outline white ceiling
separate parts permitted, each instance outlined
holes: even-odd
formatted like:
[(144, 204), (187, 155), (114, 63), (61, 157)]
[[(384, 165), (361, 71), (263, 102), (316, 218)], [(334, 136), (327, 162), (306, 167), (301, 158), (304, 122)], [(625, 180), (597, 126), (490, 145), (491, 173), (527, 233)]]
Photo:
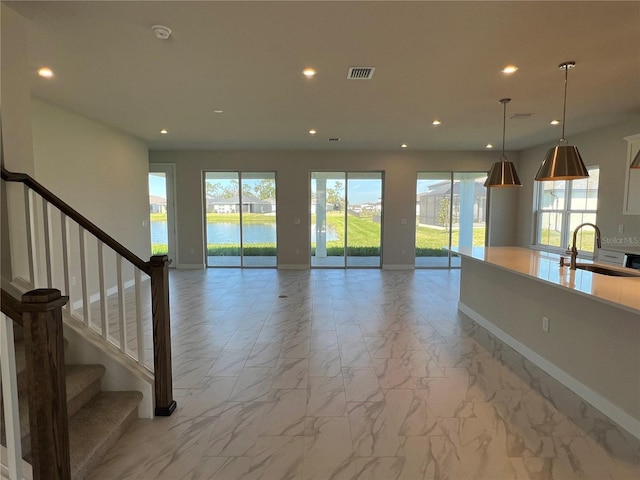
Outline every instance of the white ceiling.
[[(27, 19), (33, 95), (139, 137), (155, 149), (180, 148), (225, 149), (326, 149), (397, 150), (403, 142), (412, 150), (481, 150), (488, 141), (501, 148), (502, 110), (499, 98), (512, 97), (506, 113), (534, 113), (533, 118), (507, 121), (507, 149), (516, 150), (559, 139), (562, 126), (552, 127), (549, 120), (561, 118), (564, 75), (557, 64), (573, 59), (578, 65), (569, 72), (566, 136), (616, 122), (640, 111), (640, 2), (482, 2), (398, 2), (275, 2), (215, 1), (61, 2), (5, 2)], [(376, 66), (372, 81), (345, 79), (350, 66)], [(150, 29), (153, 24), (165, 24), (174, 30), (170, 41), (157, 40)], [(51, 81), (40, 78), (34, 72), (45, 64), (57, 73)], [(511, 62), (521, 67), (511, 78), (501, 74), (500, 69)], [(319, 71), (313, 80), (306, 80), (300, 72), (310, 65)], [(340, 143), (327, 143), (327, 137), (341, 137)], [(435, 117), (444, 123), (437, 128), (430, 124)], [(319, 131), (314, 138), (307, 133), (311, 127)], [(161, 128), (169, 129), (169, 135), (160, 135)]]

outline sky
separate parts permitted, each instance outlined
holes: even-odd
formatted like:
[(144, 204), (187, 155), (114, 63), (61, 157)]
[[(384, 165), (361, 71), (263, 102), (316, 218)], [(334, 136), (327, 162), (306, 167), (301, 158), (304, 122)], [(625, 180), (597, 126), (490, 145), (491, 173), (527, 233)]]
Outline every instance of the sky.
[[(368, 179), (364, 180), (354, 179), (349, 182), (349, 198), (351, 204), (375, 203), (381, 196), (380, 180), (376, 180)], [(152, 195), (166, 198), (166, 187), (165, 178), (155, 174), (149, 176), (149, 194)], [(441, 182), (443, 180), (418, 180), (417, 187), (417, 193), (426, 192), (431, 185)], [(329, 188), (335, 188), (335, 183), (330, 180), (327, 186)], [(343, 187), (346, 182), (342, 181)]]

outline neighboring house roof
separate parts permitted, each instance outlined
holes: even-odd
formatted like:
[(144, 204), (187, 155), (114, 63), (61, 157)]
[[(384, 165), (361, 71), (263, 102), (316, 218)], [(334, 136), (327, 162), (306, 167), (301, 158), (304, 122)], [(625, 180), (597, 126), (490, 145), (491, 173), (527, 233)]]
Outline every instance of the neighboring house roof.
[[(432, 196), (447, 195), (451, 193), (451, 185), (449, 181), (448, 181), (433, 185), (432, 185), (428, 191), (418, 194), (418, 198), (428, 196)], [(486, 188), (481, 182), (474, 182), (475, 193), (476, 195), (486, 193)], [(455, 182), (453, 188), (453, 194), (455, 195), (459, 193), (459, 182)]]
[[(230, 205), (235, 205), (239, 204), (239, 196), (237, 195), (230, 197), (226, 198), (220, 197), (213, 197), (207, 194), (207, 204)], [(268, 200), (263, 200), (259, 199), (253, 195), (249, 194), (242, 194), (242, 204), (273, 204)]]
[(149, 203), (151, 204), (166, 205), (167, 202), (165, 198), (158, 196), (153, 195), (149, 195)]

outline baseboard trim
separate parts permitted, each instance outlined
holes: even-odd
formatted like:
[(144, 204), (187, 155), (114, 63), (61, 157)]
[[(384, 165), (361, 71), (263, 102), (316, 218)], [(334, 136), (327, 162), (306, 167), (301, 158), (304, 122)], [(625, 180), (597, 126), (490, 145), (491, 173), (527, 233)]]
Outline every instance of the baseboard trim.
[(383, 264), (382, 267), (383, 270), (415, 270), (415, 266), (413, 265), (397, 264)]
[(175, 269), (204, 269), (207, 267), (203, 264), (177, 264)]
[(276, 269), (283, 270), (307, 270), (311, 267), (307, 264), (278, 264)]
[[(100, 300), (101, 296), (100, 293), (95, 293), (89, 296), (89, 304), (92, 304)], [(74, 301), (72, 305), (74, 311), (79, 310), (83, 307), (83, 299)], [(107, 297), (115, 294), (119, 291), (116, 285), (107, 289)], [(124, 282), (124, 288), (127, 289), (135, 286), (135, 281), (136, 280), (132, 279)], [(142, 282), (149, 281), (151, 277), (143, 277)]]
[(605, 415), (622, 428), (640, 440), (640, 420), (636, 419), (618, 407), (600, 394), (574, 378), (540, 355), (505, 332), (490, 321), (463, 303), (459, 301), (458, 309), (503, 342), (515, 350), (520, 354), (577, 395)]

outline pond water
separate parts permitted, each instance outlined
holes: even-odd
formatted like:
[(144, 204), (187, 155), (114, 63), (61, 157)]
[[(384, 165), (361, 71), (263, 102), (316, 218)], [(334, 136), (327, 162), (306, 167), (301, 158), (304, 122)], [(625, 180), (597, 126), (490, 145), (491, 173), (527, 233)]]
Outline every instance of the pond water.
[[(240, 231), (239, 224), (213, 223), (207, 223), (207, 243), (222, 244), (239, 243), (240, 235)], [(256, 243), (276, 243), (276, 224), (248, 224), (243, 227), (244, 238), (243, 240), (245, 244)], [(167, 225), (167, 221), (155, 221), (151, 223), (151, 243), (168, 243)], [(327, 241), (340, 239), (337, 234), (332, 228), (327, 229)], [(312, 226), (311, 239), (315, 243), (315, 232)]]

